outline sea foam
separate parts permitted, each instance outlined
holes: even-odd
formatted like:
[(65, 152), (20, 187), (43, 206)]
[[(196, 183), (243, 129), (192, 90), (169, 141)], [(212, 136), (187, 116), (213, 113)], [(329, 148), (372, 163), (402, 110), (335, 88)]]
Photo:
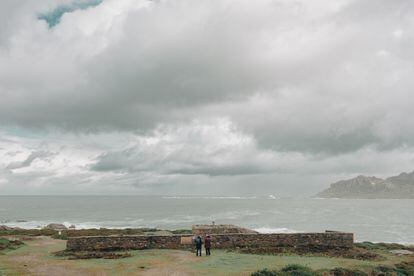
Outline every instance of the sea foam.
[(260, 227), (258, 228), (252, 229), (258, 232), (263, 234), (278, 233), (297, 233), (302, 232), (296, 230), (285, 228), (272, 228), (264, 227)]

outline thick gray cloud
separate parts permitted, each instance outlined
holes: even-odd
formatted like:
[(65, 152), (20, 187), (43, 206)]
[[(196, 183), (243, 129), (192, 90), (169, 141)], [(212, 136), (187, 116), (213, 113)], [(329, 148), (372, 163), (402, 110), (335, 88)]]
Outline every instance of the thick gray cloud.
[[(169, 183), (190, 182), (192, 178), (204, 183), (243, 176), (248, 180), (252, 174), (269, 181), (270, 174), (276, 180), (278, 174), (341, 175), (357, 173), (392, 174), (411, 168), (414, 142), (414, 99), (411, 95), (414, 85), (414, 35), (413, 2), (408, 0), (342, 0), (338, 1), (316, 0), (204, 1), (182, 0), (145, 1), (141, 0), (105, 0), (98, 5), (83, 9), (92, 1), (50, 0), (35, 1), (5, 0), (0, 5), (0, 124), (7, 134), (0, 144), (3, 155), (0, 186), (15, 182), (22, 183), (23, 176), (42, 171), (45, 175), (33, 177), (38, 186), (45, 185), (53, 190), (53, 183), (78, 182), (79, 191), (98, 184), (108, 189), (119, 187), (153, 187)], [(59, 14), (53, 29), (39, 16)], [(82, 7), (63, 13), (55, 13), (65, 7)], [(9, 133), (9, 129), (18, 126), (24, 133)], [(82, 143), (71, 137), (66, 145), (65, 139), (79, 134)], [(52, 156), (36, 156), (43, 152), (54, 152)], [(46, 145), (40, 142), (51, 137), (53, 141)], [(38, 132), (35, 138), (24, 138)], [(399, 167), (388, 160), (399, 161)]]
[[(175, 0), (154, 2), (133, 0), (121, 2), (108, 0), (96, 7), (64, 14), (60, 23), (51, 30), (36, 15), (62, 5), (63, 1), (41, 5), (19, 4), (25, 12), (11, 12), (21, 16), (16, 19), (27, 23), (7, 27), (9, 36), (0, 56), (2, 67), (0, 73), (2, 97), (1, 118), (3, 123), (40, 127), (53, 126), (75, 129), (149, 129), (162, 122), (182, 120), (187, 116), (195, 117), (206, 105), (229, 117), (258, 138), (263, 145), (287, 150), (341, 152), (352, 151), (374, 143), (386, 148), (413, 142), (412, 125), (406, 121), (401, 130), (395, 130), (395, 123), (411, 115), (412, 62), (413, 24), (409, 11), (413, 5), (410, 1), (338, 1), (331, 3), (324, 1), (199, 1)], [(227, 103), (233, 104), (240, 102), (240, 110), (229, 114)], [(266, 106), (255, 106), (255, 99), (266, 101)]]
[(187, 125), (162, 126), (158, 128), (149, 135), (136, 137), (135, 141), (130, 143), (128, 148), (120, 150), (106, 152), (98, 157), (96, 161), (90, 168), (95, 171), (106, 172), (134, 173), (139, 172), (154, 172), (164, 175), (189, 175), (202, 174), (215, 176), (220, 175), (235, 175), (268, 173), (278, 171), (281, 162), (280, 158), (276, 153), (262, 150), (258, 148), (253, 137), (245, 135), (227, 120), (216, 120), (205, 122), (194, 121)]

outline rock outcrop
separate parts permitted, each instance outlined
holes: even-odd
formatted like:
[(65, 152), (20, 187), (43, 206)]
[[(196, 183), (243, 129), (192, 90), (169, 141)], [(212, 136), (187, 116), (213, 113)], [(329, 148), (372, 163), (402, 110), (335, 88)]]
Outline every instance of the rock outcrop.
[(316, 195), (316, 197), (325, 198), (386, 198), (403, 199), (414, 198), (414, 172), (409, 173), (401, 173), (400, 175), (387, 178), (388, 179), (383, 179), (375, 177), (369, 177), (361, 175), (355, 178), (346, 180), (342, 180), (335, 183), (331, 184), (329, 188)]
[(4, 225), (0, 225), (0, 230), (4, 231), (8, 231), (16, 229), (15, 228)]
[(68, 229), (65, 225), (56, 223), (52, 223), (48, 225), (44, 228), (48, 229), (57, 230), (57, 231), (62, 230), (66, 230)]

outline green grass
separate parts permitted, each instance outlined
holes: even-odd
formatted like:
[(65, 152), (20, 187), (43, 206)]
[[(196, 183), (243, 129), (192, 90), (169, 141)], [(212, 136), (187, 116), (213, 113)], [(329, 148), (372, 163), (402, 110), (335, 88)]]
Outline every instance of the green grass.
[(368, 271), (362, 271), (357, 269), (341, 268), (328, 269), (314, 270), (308, 267), (300, 265), (295, 264), (286, 266), (279, 270), (271, 270), (266, 268), (252, 273), (251, 276), (324, 276), (328, 275), (341, 276), (367, 276), (372, 275), (395, 276), (410, 276), (414, 275), (414, 262), (406, 263), (408, 262), (404, 262), (391, 267), (389, 267), (380, 265), (380, 266), (375, 267)]
[(99, 268), (116, 273), (117, 269), (121, 267), (126, 271), (153, 267), (154, 262), (162, 264), (171, 264), (181, 267), (186, 271), (196, 274), (198, 273), (216, 275), (236, 275), (242, 272), (248, 271), (252, 272), (265, 267), (271, 269), (280, 269), (288, 265), (295, 264), (309, 267), (314, 270), (327, 269), (331, 269), (344, 266), (348, 267), (369, 268), (375, 267), (376, 262), (337, 258), (290, 255), (254, 255), (229, 252), (222, 250), (215, 250), (211, 256), (198, 258), (196, 262), (187, 262), (184, 260), (175, 260), (174, 254), (188, 254), (181, 251), (171, 250), (155, 250), (130, 251), (132, 256), (128, 258), (112, 260), (110, 259), (95, 259), (71, 261), (78, 267), (86, 269), (97, 269)]
[(212, 255), (208, 257), (204, 256), (197, 259), (197, 262), (188, 262), (173, 259), (176, 252), (181, 253), (181, 251), (167, 250), (144, 250), (142, 251), (131, 251), (132, 256), (128, 258), (112, 260), (104, 259), (95, 259), (70, 261), (76, 263), (76, 266), (87, 269), (95, 269), (99, 268), (116, 273), (118, 267), (123, 267), (125, 271), (134, 270), (141, 268), (152, 268), (154, 262), (164, 264), (173, 264), (181, 267), (186, 271), (196, 274), (225, 275), (236, 275), (242, 272), (255, 271), (265, 267), (273, 269), (278, 269), (291, 264), (298, 264), (311, 267), (312, 269), (333, 268), (344, 265), (361, 266), (371, 266), (369, 262), (354, 260), (347, 260), (335, 258), (319, 257), (289, 256), (272, 256), (252, 255), (228, 252), (221, 250), (214, 251)]
[[(63, 266), (84, 271), (88, 273), (116, 275), (121, 274), (126, 275), (149, 269), (162, 268), (167, 267), (191, 274), (202, 275), (249, 275), (256, 271), (260, 271), (266, 268), (270, 271), (292, 275), (295, 270), (304, 272), (303, 267), (309, 268), (312, 272), (319, 273), (332, 271), (336, 268), (337, 273), (351, 271), (356, 275), (355, 271), (368, 272), (373, 270), (384, 271), (390, 269), (398, 275), (414, 275), (413, 267), (408, 263), (403, 265), (404, 261), (414, 262), (414, 256), (398, 256), (391, 254), (387, 249), (375, 248), (371, 249), (384, 257), (380, 260), (361, 260), (323, 256), (286, 254), (274, 255), (262, 255), (246, 254), (235, 252), (228, 252), (224, 250), (213, 250), (211, 256), (195, 257), (195, 254), (189, 252), (176, 250), (151, 250), (129, 251), (131, 257), (120, 259), (106, 259), (68, 260), (63, 257), (54, 257), (53, 252), (65, 249), (65, 242), (48, 238), (35, 238), (15, 250), (7, 250), (4, 255), (0, 255), (0, 272), (8, 275), (15, 271), (17, 276), (21, 266), (11, 258), (16, 257), (37, 255), (39, 263), (48, 263), (58, 266)], [(283, 271), (287, 266), (290, 271)], [(408, 271), (413, 274), (403, 274)]]
[(309, 267), (316, 270), (321, 269), (332, 269), (336, 267), (371, 267), (376, 264), (369, 261), (365, 261), (349, 259), (324, 257), (303, 256), (293, 255), (254, 255), (229, 252), (220, 250), (218, 251), (214, 251), (210, 257), (206, 257), (201, 261), (194, 265), (187, 265), (188, 268), (197, 271), (208, 271), (213, 274), (219, 273), (230, 274), (236, 270), (241, 271), (255, 271), (263, 268), (274, 269), (279, 269), (291, 264), (297, 264)]

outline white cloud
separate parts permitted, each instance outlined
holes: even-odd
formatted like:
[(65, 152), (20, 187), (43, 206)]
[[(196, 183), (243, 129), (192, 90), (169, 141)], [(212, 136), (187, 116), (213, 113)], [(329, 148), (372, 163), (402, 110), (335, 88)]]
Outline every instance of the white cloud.
[[(296, 178), (306, 182), (294, 182), (288, 185), (301, 188), (303, 193), (317, 192), (314, 188), (329, 184), (316, 181), (328, 181), (361, 173), (389, 175), (399, 171), (409, 171), (414, 160), (414, 148), (405, 148), (389, 151), (380, 151), (375, 147), (366, 147), (355, 152), (331, 155), (272, 150), (259, 148), (253, 136), (244, 133), (228, 119), (221, 118), (204, 121), (196, 120), (188, 124), (162, 125), (148, 134), (139, 134), (131, 132), (119, 132), (115, 134), (71, 134), (64, 132), (49, 132), (45, 135), (39, 134), (28, 137), (11, 133), (3, 133), (0, 145), (0, 176), (3, 193), (133, 193), (141, 192), (150, 193), (181, 193), (191, 191), (215, 193), (215, 191), (252, 193), (252, 182), (262, 182), (263, 188), (258, 186), (253, 189), (257, 193), (267, 193), (270, 188), (279, 193), (278, 186), (286, 190), (286, 182)], [(240, 189), (233, 190), (240, 184)], [(313, 186), (307, 187), (311, 182)]]

